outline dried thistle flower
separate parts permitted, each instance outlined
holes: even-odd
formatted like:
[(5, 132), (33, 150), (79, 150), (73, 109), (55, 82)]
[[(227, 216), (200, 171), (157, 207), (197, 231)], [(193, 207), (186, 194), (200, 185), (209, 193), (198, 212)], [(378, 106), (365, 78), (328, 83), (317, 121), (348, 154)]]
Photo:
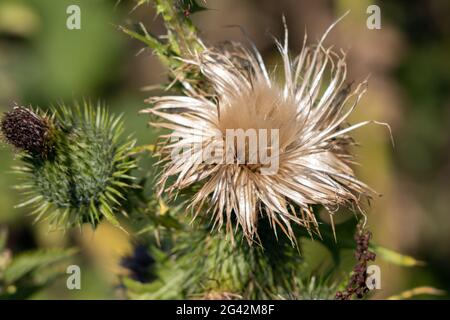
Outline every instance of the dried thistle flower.
[[(207, 48), (184, 63), (197, 67), (213, 88), (212, 96), (181, 79), (187, 96), (174, 96), (152, 97), (147, 100), (153, 106), (141, 112), (155, 115), (165, 121), (151, 122), (153, 126), (172, 130), (169, 134), (161, 136), (164, 140), (160, 150), (165, 167), (160, 180), (160, 194), (166, 192), (170, 195), (194, 185), (200, 185), (191, 202), (196, 217), (207, 205), (206, 213), (211, 212), (214, 219), (214, 226), (221, 228), (225, 221), (227, 233), (233, 237), (233, 218), (242, 227), (245, 236), (250, 242), (257, 238), (258, 218), (264, 215), (268, 217), (273, 229), (278, 225), (291, 240), (295, 241), (292, 222), (305, 227), (309, 231), (320, 232), (311, 205), (323, 205), (331, 214), (341, 205), (361, 210), (360, 203), (363, 198), (372, 196), (374, 191), (357, 179), (350, 165), (354, 162), (349, 147), (354, 143), (348, 132), (375, 121), (367, 121), (348, 126), (346, 121), (360, 100), (366, 89), (365, 80), (352, 90), (346, 82), (347, 69), (344, 53), (339, 54), (324, 46), (323, 42), (333, 24), (315, 46), (304, 46), (300, 54), (292, 60), (288, 53), (287, 28), (284, 45), (276, 41), (283, 62), (284, 80), (280, 87), (268, 72), (257, 49), (249, 50), (239, 44), (233, 44), (227, 48)], [(278, 145), (269, 143), (262, 147), (270, 159), (279, 163), (275, 174), (264, 174), (267, 165), (260, 157), (256, 157), (256, 162), (251, 162), (250, 137), (246, 135), (244, 144), (233, 150), (235, 163), (223, 162), (223, 153), (217, 152), (216, 145), (236, 146), (235, 141), (227, 145), (227, 130), (241, 130), (246, 132), (251, 129), (278, 131)], [(208, 147), (215, 149), (208, 159), (203, 158)], [(237, 151), (242, 151), (245, 157), (243, 162)], [(258, 145), (263, 137), (257, 137)]]
[(1, 120), (0, 126), (2, 135), (6, 141), (8, 143), (20, 150), (22, 150), (34, 155), (45, 157), (51, 152), (53, 143), (52, 135), (53, 131), (52, 122), (50, 118), (45, 115), (40, 115), (31, 109), (26, 108), (16, 105), (12, 110), (4, 114)]

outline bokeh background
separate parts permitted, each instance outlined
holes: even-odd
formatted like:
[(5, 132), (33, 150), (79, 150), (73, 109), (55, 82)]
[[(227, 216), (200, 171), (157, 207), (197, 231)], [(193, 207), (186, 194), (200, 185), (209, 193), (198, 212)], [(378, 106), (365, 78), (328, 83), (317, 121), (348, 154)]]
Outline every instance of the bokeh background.
[[(372, 119), (390, 123), (396, 146), (391, 145), (388, 131), (384, 127), (373, 125), (357, 130), (355, 136), (361, 145), (356, 150), (361, 167), (356, 168), (361, 178), (384, 195), (373, 202), (369, 215), (369, 224), (377, 243), (427, 262), (423, 267), (403, 268), (380, 262), (382, 270), (382, 287), (374, 298), (385, 298), (411, 288), (424, 285), (433, 286), (450, 292), (450, 21), (450, 2), (439, 0), (394, 1), (344, 0), (318, 0), (310, 1), (288, 0), (209, 0), (205, 3), (210, 10), (195, 14), (193, 18), (207, 43), (216, 44), (225, 40), (247, 41), (239, 25), (260, 50), (269, 65), (278, 63), (272, 36), (281, 37), (283, 33), (282, 15), (286, 15), (292, 53), (300, 52), (306, 30), (309, 42), (315, 42), (333, 21), (350, 9), (349, 15), (330, 33), (327, 43), (348, 52), (349, 80), (360, 81), (370, 74), (369, 88), (351, 121)], [(145, 106), (143, 100), (151, 94), (144, 89), (166, 81), (166, 72), (149, 50), (142, 51), (143, 46), (119, 31), (116, 26), (143, 22), (154, 34), (162, 34), (164, 29), (152, 6), (144, 5), (134, 10), (136, 1), (96, 0), (0, 0), (0, 111), (7, 111), (15, 103), (44, 107), (58, 102), (86, 98), (105, 101), (113, 111), (124, 113), (129, 132), (134, 132), (141, 144), (150, 143), (156, 138), (143, 117), (136, 112)], [(57, 232), (48, 233), (46, 223), (34, 225), (26, 210), (13, 208), (21, 198), (12, 188), (17, 178), (8, 171), (14, 162), (14, 155), (9, 147), (2, 145), (0, 149), (0, 224), (7, 225), (11, 233), (9, 245), (16, 252), (41, 247), (63, 247), (74, 243), (83, 247), (77, 262), (83, 269), (82, 290), (69, 291), (61, 280), (34, 298), (116, 298), (121, 296), (117, 289), (118, 259), (131, 250), (133, 239), (105, 223), (94, 233), (88, 228), (64, 235)], [(66, 9), (71, 3), (81, 7), (81, 30), (67, 30), (66, 25)], [(381, 9), (381, 30), (370, 30), (366, 27), (367, 7), (376, 3)]]

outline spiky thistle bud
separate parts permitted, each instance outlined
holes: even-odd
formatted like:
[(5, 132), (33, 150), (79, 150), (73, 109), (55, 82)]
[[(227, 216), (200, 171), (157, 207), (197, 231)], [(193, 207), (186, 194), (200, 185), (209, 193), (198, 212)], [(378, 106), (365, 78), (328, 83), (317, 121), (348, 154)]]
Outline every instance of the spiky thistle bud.
[[(52, 110), (52, 117), (42, 118), (28, 109), (16, 108), (6, 114), (2, 123), (2, 130), (10, 143), (26, 151), (21, 157), (24, 165), (14, 169), (21, 174), (23, 183), (16, 187), (23, 191), (28, 198), (17, 207), (33, 205), (37, 220), (45, 218), (55, 227), (69, 227), (89, 222), (95, 227), (103, 217), (115, 225), (119, 225), (114, 213), (120, 209), (125, 198), (125, 193), (133, 186), (130, 171), (136, 167), (136, 160), (130, 153), (136, 141), (129, 138), (122, 142), (123, 127), (120, 117), (110, 116), (105, 108), (101, 106), (94, 107), (86, 101), (83, 106), (76, 104), (72, 109), (62, 105)], [(52, 130), (50, 145), (47, 139), (47, 130)], [(51, 156), (44, 157), (40, 155), (47, 153), (51, 144)]]
[(45, 115), (40, 115), (32, 110), (20, 106), (16, 106), (10, 111), (5, 113), (1, 120), (0, 126), (2, 135), (7, 142), (16, 148), (27, 152), (35, 156), (46, 157), (51, 152), (53, 145), (53, 129), (52, 120)]

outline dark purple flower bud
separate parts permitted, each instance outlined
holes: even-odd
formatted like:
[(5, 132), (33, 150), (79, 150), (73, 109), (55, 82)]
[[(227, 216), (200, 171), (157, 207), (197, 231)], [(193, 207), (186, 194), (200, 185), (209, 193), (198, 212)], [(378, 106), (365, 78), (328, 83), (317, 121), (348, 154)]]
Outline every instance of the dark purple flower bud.
[(21, 150), (28, 152), (32, 155), (46, 157), (52, 149), (52, 123), (48, 118), (41, 116), (29, 109), (20, 106), (16, 106), (10, 111), (5, 113), (2, 118), (0, 124), (1, 133), (6, 142)]

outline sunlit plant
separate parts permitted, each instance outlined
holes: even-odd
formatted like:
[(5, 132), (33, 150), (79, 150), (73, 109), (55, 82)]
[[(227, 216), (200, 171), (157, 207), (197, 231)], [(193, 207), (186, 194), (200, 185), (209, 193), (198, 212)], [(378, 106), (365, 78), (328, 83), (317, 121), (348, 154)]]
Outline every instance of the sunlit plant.
[[(1, 139), (13, 147), (19, 164), (13, 167), (20, 182), (16, 187), (24, 198), (18, 206), (34, 215), (35, 221), (45, 220), (55, 228), (69, 229), (86, 223), (95, 228), (104, 220), (118, 227), (125, 225), (135, 244), (133, 252), (121, 259), (120, 264), (127, 273), (120, 278), (128, 298), (147, 299), (359, 299), (370, 297), (368, 266), (378, 256), (401, 265), (414, 266), (420, 262), (372, 243), (365, 212), (366, 203), (377, 193), (359, 179), (354, 171), (353, 130), (377, 121), (368, 121), (352, 124), (348, 121), (366, 89), (366, 80), (353, 86), (347, 76), (346, 56), (324, 44), (334, 25), (330, 26), (318, 42), (310, 44), (306, 41), (298, 56), (289, 52), (287, 23), (283, 42), (274, 41), (279, 53), (278, 70), (268, 68), (253, 43), (205, 44), (189, 17), (205, 8), (204, 3), (193, 0), (140, 0), (138, 6), (152, 2), (164, 22), (167, 33), (161, 36), (152, 35), (141, 23), (138, 30), (123, 26), (119, 29), (150, 48), (168, 70), (168, 81), (160, 86), (167, 94), (149, 97), (145, 102), (150, 105), (140, 112), (150, 116), (150, 123), (159, 136), (157, 143), (137, 146), (132, 136), (125, 136), (123, 118), (112, 115), (104, 105), (87, 102), (53, 106), (43, 109), (15, 105), (0, 118)], [(271, 157), (277, 156), (277, 172), (264, 174), (266, 163), (257, 158), (256, 162), (246, 161), (252, 151), (245, 139), (242, 145), (244, 161), (226, 163), (203, 158), (205, 148), (218, 145), (224, 146), (227, 130), (276, 130), (279, 134), (277, 143), (263, 146)], [(45, 254), (39, 252), (13, 261), (4, 241), (0, 241), (0, 295), (11, 295), (22, 278), (32, 283), (27, 272), (73, 255), (74, 251)], [(331, 254), (326, 269), (310, 266), (316, 251), (304, 249), (317, 243)], [(150, 153), (159, 160), (150, 172), (138, 172), (138, 160), (151, 161), (144, 153)], [(342, 252), (349, 249), (355, 253), (355, 266), (347, 270), (341, 263)], [(173, 158), (174, 150), (188, 151)], [(242, 160), (236, 151), (231, 158)], [(347, 218), (336, 222), (336, 216)], [(276, 72), (281, 69), (281, 81)]]

